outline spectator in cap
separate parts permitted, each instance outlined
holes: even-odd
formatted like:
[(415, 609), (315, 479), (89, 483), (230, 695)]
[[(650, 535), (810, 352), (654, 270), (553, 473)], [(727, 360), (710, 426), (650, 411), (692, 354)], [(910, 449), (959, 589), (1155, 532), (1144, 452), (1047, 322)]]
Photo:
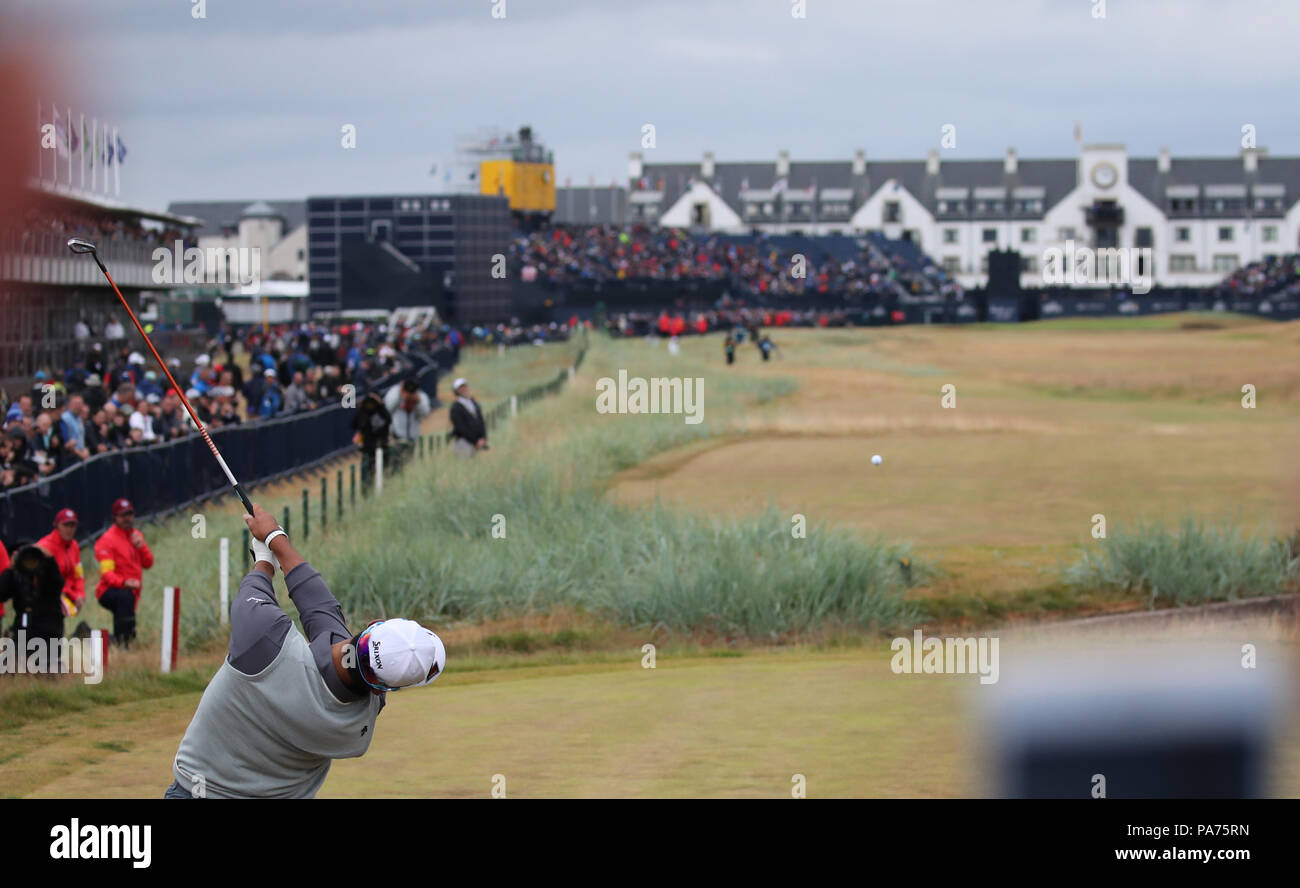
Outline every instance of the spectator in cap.
[(85, 363), (84, 358), (78, 357), (75, 361), (73, 367), (67, 370), (64, 378), (65, 386), (69, 392), (80, 392), (85, 386), (85, 382), (88, 372), (84, 365)]
[(153, 567), (154, 559), (141, 532), (134, 527), (134, 507), (128, 499), (120, 498), (112, 504), (113, 525), (97, 541), (94, 548), (101, 574), (95, 593), (99, 603), (113, 614), (113, 639), (119, 645), (128, 649), (135, 636), (136, 612), (141, 591), (143, 570)]
[(158, 375), (156, 371), (152, 370), (148, 370), (143, 375), (143, 377), (137, 386), (138, 391), (141, 396), (146, 398), (151, 395), (156, 395), (161, 398), (163, 391), (161, 386), (158, 381)]
[(284, 400), (279, 384), (277, 375), (274, 369), (267, 368), (264, 372), (264, 382), (259, 413), (262, 418), (269, 418), (278, 414), (283, 406)]
[[(81, 610), (85, 600), (84, 577), (79, 546), (75, 538), (78, 525), (77, 515), (71, 508), (64, 508), (57, 513), (54, 520), (54, 529), (34, 545), (54, 560), (64, 583), (61, 590), (62, 616), (72, 616)], [(60, 636), (63, 629), (60, 624)]]
[(130, 381), (124, 381), (117, 388), (113, 395), (109, 400), (119, 411), (125, 411), (128, 413), (134, 409), (136, 398), (136, 394), (134, 386)]
[(453, 451), (464, 457), (472, 457), (480, 450), (487, 449), (486, 427), (481, 408), (478, 402), (472, 398), (468, 382), (463, 378), (457, 378), (453, 383), (453, 391), (457, 398), (452, 404), (449, 411), (452, 428), (450, 435), (453, 441)]
[(92, 415), (100, 411), (108, 400), (108, 396), (102, 385), (102, 380), (98, 373), (91, 373), (86, 377), (85, 386), (81, 393)]
[(10, 405), (5, 417), (5, 425), (7, 426), (13, 422), (32, 418), (32, 410), (33, 400), (29, 394), (21, 394), (17, 400)]
[(195, 360), (196, 368), (193, 372), (190, 379), (190, 388), (196, 389), (201, 393), (206, 392), (213, 384), (213, 375), (211, 369), (211, 358), (206, 354), (200, 354)]

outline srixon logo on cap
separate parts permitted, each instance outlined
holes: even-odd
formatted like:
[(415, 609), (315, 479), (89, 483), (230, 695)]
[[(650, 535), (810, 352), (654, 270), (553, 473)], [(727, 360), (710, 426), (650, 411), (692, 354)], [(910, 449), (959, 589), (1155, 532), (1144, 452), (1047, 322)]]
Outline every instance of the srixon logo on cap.
[(375, 668), (382, 669), (382, 663), (380, 651), (381, 642), (371, 637), (371, 650)]

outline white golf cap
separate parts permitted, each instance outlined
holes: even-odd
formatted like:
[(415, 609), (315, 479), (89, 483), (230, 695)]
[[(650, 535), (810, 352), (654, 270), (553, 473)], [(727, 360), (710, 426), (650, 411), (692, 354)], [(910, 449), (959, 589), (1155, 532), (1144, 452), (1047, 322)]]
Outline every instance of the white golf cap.
[(199, 354), (195, 360), (195, 364), (201, 366), (207, 366), (210, 362), (210, 357), (206, 354)]
[(445, 648), (440, 638), (430, 630), (411, 620), (403, 619), (391, 619), (375, 623), (362, 632), (358, 641), (359, 668), (364, 679), (374, 687), (393, 690), (430, 684), (444, 671), (446, 659)]
[(457, 391), (457, 390), (468, 382), (465, 378), (456, 378), (453, 383), (452, 388), (453, 391)]
[(144, 357), (138, 352), (131, 352), (128, 358), (128, 364), (144, 364)]

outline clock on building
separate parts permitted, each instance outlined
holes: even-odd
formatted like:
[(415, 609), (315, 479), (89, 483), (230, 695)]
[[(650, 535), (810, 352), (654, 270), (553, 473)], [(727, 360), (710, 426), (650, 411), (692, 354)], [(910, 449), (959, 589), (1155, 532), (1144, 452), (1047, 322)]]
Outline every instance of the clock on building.
[(1103, 189), (1107, 189), (1113, 186), (1118, 180), (1118, 172), (1113, 164), (1105, 162), (1095, 164), (1091, 172), (1091, 179), (1096, 186)]

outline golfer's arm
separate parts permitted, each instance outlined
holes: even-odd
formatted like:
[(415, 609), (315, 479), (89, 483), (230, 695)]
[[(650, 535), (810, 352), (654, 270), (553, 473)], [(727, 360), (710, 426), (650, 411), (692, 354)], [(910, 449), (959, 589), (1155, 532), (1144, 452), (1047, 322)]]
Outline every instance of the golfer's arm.
[(305, 563), (305, 559), (294, 548), (286, 534), (275, 537), (272, 541), (270, 547), (280, 566), (282, 573), (287, 579), (289, 574), (298, 566)]
[(267, 667), (278, 655), (288, 632), (292, 629), (292, 620), (278, 605), (270, 576), (261, 569), (262, 562), (242, 580), (231, 609), (231, 633), (229, 647), (229, 661), (234, 668), (247, 675), (257, 674)]
[(319, 635), (327, 633), (343, 638), (350, 636), (340, 605), (319, 573), (308, 563), (302, 562), (295, 569), (284, 571), (285, 581), (291, 598), (298, 610), (304, 631), (309, 641), (314, 641)]

